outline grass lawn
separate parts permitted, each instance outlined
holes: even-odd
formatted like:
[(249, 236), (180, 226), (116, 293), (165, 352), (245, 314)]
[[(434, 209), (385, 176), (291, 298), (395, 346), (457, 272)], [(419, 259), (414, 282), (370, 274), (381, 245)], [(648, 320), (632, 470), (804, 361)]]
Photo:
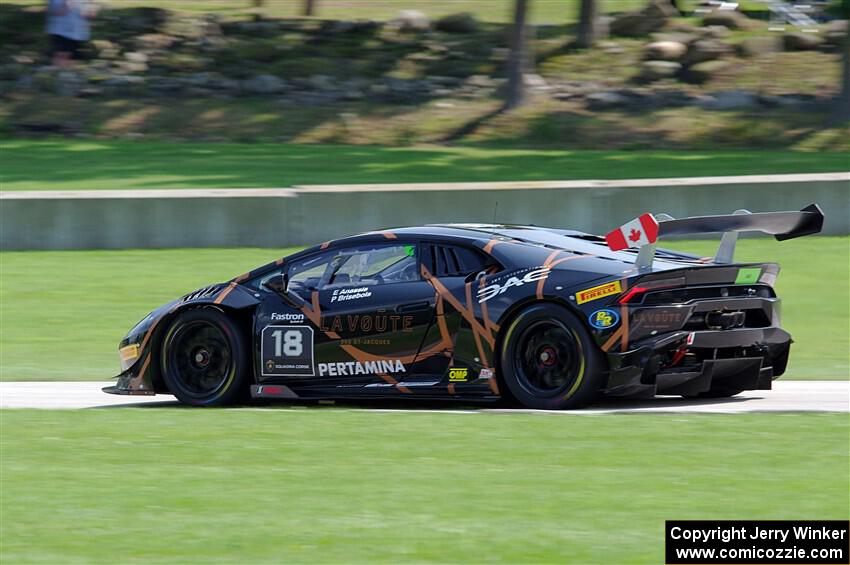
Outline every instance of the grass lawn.
[(310, 562), (479, 562), (662, 563), (664, 519), (845, 519), (848, 515), (848, 420), (846, 414), (549, 416), (521, 414), (417, 414), (319, 408), (311, 409), (229, 410), (161, 409), (109, 409), (82, 411), (2, 411), (2, 516), (0, 558), (5, 562), (305, 563)]
[[(504, 23), (511, 21), (513, 0), (430, 0), (426, 3), (403, 0), (318, 0), (316, 17), (330, 19), (354, 19), (363, 18), (385, 20), (396, 18), (401, 10), (410, 9), (420, 10), (433, 18), (465, 11), (471, 12), (483, 21)], [(199, 13), (212, 13), (224, 16), (237, 16), (254, 13), (252, 0), (123, 0), (109, 4), (114, 7), (152, 6), (165, 9)], [(578, 21), (578, 0), (535, 0), (530, 7), (531, 20), (538, 24), (557, 24)], [(265, 0), (265, 6), (258, 12), (267, 17), (293, 17), (301, 15), (303, 0)], [(609, 11), (621, 12), (641, 8), (646, 4), (645, 0), (618, 0), (606, 3)], [(44, 4), (41, 0), (6, 0), (12, 4), (40, 6)], [(756, 10), (765, 8), (755, 0), (744, 0), (745, 8)], [(692, 9), (696, 2), (689, 0), (681, 3), (685, 9)]]
[(848, 170), (848, 154), (839, 152), (742, 151), (584, 151), (500, 149), (469, 147), (439, 147), (401, 148), (366, 146), (137, 142), (127, 141), (40, 141), (0, 140), (0, 184), (3, 190), (66, 190), (99, 189), (283, 187), (300, 184), (487, 181), (654, 178), (696, 176), (835, 172)]
[[(20, 252), (0, 252), (0, 380), (104, 380), (118, 373), (117, 344), (127, 331), (153, 308), (208, 283), (222, 281), (286, 254), (286, 250), (250, 249), (202, 250), (171, 250)], [(850, 372), (848, 333), (850, 284), (846, 267), (850, 261), (850, 237), (811, 237), (779, 243), (769, 239), (747, 239), (740, 242), (738, 260), (779, 261), (784, 267), (776, 286), (784, 301), (783, 324), (795, 337), (789, 371), (784, 378), (809, 379), (847, 379)], [(676, 245), (702, 254), (713, 254), (716, 242), (700, 241)]]

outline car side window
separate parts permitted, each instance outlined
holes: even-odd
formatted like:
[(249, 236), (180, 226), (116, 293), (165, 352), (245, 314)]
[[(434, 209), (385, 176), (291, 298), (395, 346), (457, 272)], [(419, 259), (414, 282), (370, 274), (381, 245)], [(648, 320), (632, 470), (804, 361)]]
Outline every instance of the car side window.
[(295, 290), (320, 290), (365, 285), (377, 285), (415, 281), (420, 279), (416, 249), (416, 244), (369, 244), (332, 250), (305, 258), (290, 264), (288, 272), (290, 286)]
[(461, 246), (456, 246), (432, 244), (424, 244), (424, 262), (426, 266), (433, 275), (438, 277), (447, 276), (467, 276), (481, 272), (494, 265), (494, 261), (479, 251)]

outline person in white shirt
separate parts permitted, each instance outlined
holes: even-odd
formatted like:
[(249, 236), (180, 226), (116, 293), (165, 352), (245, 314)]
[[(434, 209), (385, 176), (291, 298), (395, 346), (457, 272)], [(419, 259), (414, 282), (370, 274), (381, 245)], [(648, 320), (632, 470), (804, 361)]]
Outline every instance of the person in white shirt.
[(54, 66), (66, 68), (71, 65), (72, 60), (79, 58), (81, 46), (91, 37), (90, 21), (97, 13), (97, 7), (87, 0), (48, 0), (46, 31), (50, 38), (50, 50)]

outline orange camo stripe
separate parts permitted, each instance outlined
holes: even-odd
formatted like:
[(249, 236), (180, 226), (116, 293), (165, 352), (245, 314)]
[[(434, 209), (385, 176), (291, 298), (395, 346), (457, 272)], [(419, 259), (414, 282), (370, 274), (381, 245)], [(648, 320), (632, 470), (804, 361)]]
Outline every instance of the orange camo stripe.
[(439, 279), (430, 274), (427, 268), (422, 266), (423, 276), (432, 283), (440, 294), (467, 320), (474, 330), (480, 332), (490, 347), (493, 348), (495, 344), (495, 338), (486, 331), (476, 319), (470, 308), (464, 307), (460, 302), (442, 283)]
[(380, 377), (388, 383), (394, 385), (400, 392), (407, 393), (411, 392), (407, 387), (399, 385), (398, 381), (391, 376), (387, 374), (383, 373), (378, 373), (379, 378)]
[(616, 330), (602, 346), (601, 349), (606, 352), (610, 350), (613, 346), (621, 337), (623, 333), (623, 329), (622, 326)]
[(621, 304), (621, 329), (623, 330), (621, 338), (621, 352), (627, 351), (629, 342), (629, 312), (627, 304)]
[[(538, 280), (536, 288), (536, 297), (539, 299), (543, 299), (543, 289), (546, 278)], [(557, 255), (561, 253), (561, 250), (556, 250), (551, 252), (549, 256), (545, 260), (542, 267), (549, 267)]]
[(488, 241), (488, 243), (483, 247), (483, 251), (488, 254), (491, 254), (493, 248), (497, 245), (504, 242), (503, 240), (493, 239), (492, 239)]
[(213, 303), (217, 305), (221, 303), (233, 290), (237, 285), (236, 281), (229, 283), (228, 287), (221, 291)]
[[(473, 335), (480, 358), (482, 363), (485, 367), (489, 367), (489, 363), (481, 342), (481, 335), (479, 332), (479, 328), (472, 326)], [(471, 294), (471, 283), (467, 283), (465, 286), (465, 293), (467, 304), (471, 311), (471, 305), (472, 301)], [(482, 327), (481, 331), (484, 331)]]
[(152, 354), (149, 352), (139, 372), (135, 378), (130, 380), (130, 390), (143, 390), (144, 376), (147, 370), (151, 360)]
[(450, 395), (454, 395), (455, 393), (455, 386), (453, 383), (449, 383), (451, 384), (448, 384), (448, 391)]

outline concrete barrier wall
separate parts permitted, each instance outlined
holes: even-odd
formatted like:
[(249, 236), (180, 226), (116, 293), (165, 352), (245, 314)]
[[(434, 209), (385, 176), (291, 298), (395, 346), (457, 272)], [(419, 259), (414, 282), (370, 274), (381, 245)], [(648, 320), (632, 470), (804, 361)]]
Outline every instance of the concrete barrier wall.
[(396, 226), (449, 222), (493, 222), (494, 214), (498, 223), (518, 223), (571, 228), (600, 234), (646, 211), (664, 212), (676, 217), (729, 213), (742, 207), (751, 211), (796, 210), (816, 201), (826, 211), (825, 234), (842, 235), (850, 233), (850, 173), (829, 174), (610, 181), (588, 181), (393, 185), (312, 186), (274, 189), (143, 191), (104, 191), (5, 193), (0, 194), (0, 234), (3, 249), (76, 249), (198, 247), (280, 247), (312, 244), (355, 233)]

